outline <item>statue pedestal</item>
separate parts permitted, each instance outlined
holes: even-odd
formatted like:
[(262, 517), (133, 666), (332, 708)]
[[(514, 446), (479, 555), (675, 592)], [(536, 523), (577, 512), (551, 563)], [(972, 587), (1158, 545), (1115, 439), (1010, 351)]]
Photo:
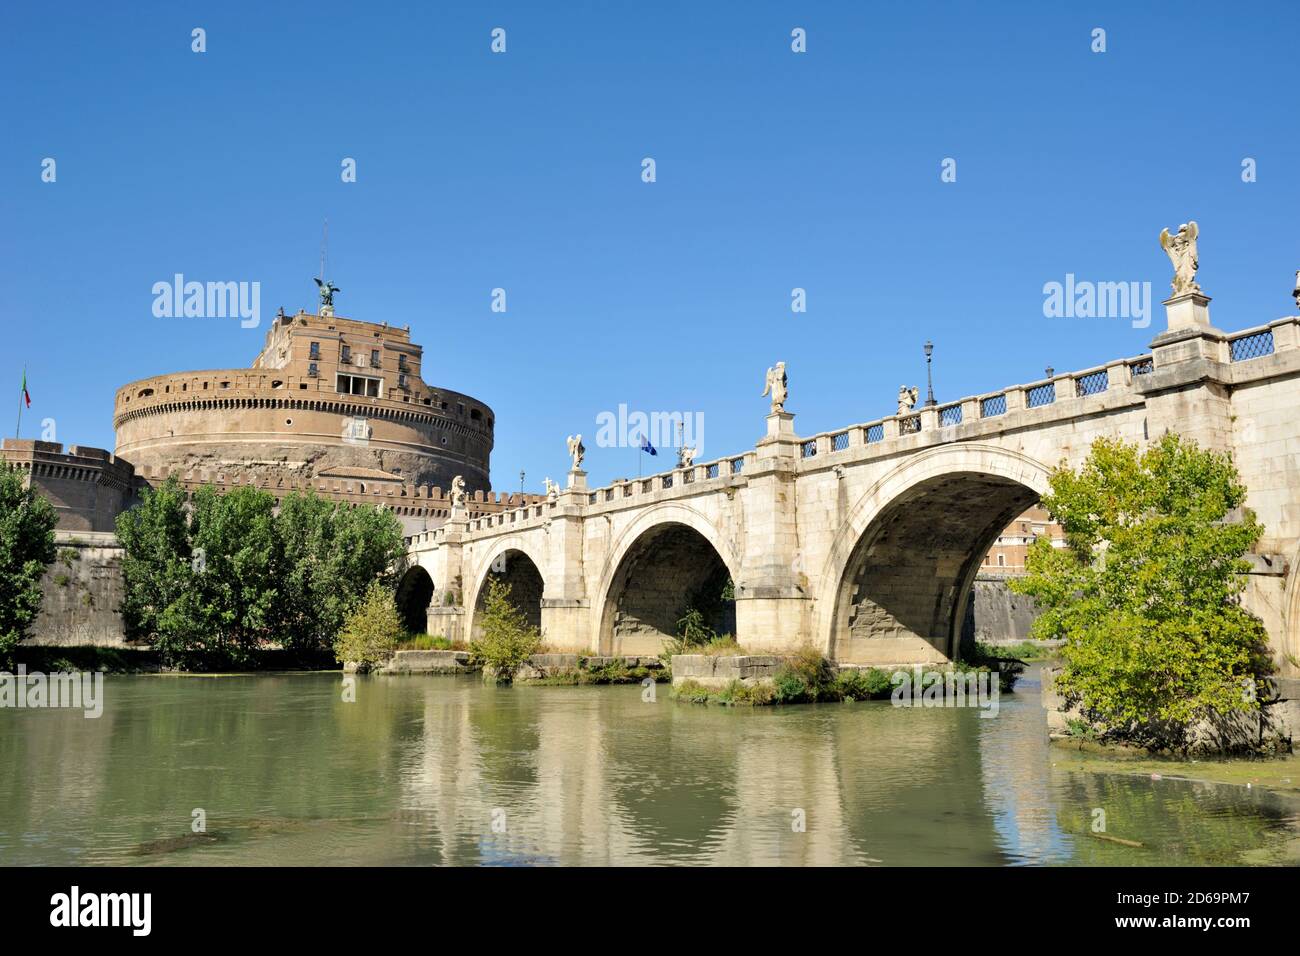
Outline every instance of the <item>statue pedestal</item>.
[(574, 490), (587, 490), (587, 485), (586, 479), (587, 473), (583, 470), (575, 468), (568, 472), (567, 481), (567, 488)]
[(1211, 329), (1208, 307), (1211, 298), (1199, 292), (1190, 292), (1174, 296), (1164, 301), (1167, 312), (1167, 330), (1171, 332), (1190, 330)]
[(766, 419), (767, 431), (764, 439), (759, 443), (792, 439), (795, 435), (793, 427), (794, 414), (783, 411), (770, 413)]

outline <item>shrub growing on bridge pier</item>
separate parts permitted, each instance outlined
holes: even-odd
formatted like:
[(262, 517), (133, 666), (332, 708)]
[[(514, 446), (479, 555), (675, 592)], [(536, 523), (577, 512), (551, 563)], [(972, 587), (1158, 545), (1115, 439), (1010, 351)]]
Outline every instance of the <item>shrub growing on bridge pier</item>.
[(392, 590), (378, 580), (370, 584), (360, 605), (348, 615), (343, 628), (334, 644), (336, 659), (342, 662), (354, 662), (363, 673), (387, 660), (392, 654), (404, 629), (396, 607)]
[(528, 625), (525, 611), (511, 602), (511, 586), (496, 577), (489, 577), (484, 608), (479, 617), (483, 635), (470, 643), (471, 660), (484, 666), (484, 676), (502, 683), (510, 683), (519, 669), (542, 643), (537, 628)]
[(1255, 683), (1272, 672), (1265, 629), (1239, 602), (1249, 564), (1243, 558), (1264, 532), (1253, 512), (1242, 507), (1247, 492), (1230, 457), (1168, 435), (1144, 452), (1135, 445), (1099, 438), (1079, 472), (1063, 467), (1054, 472), (1042, 503), (1065, 531), (1068, 548), (1055, 550), (1045, 538), (1030, 547), (1025, 578), (1011, 582), (1012, 590), (1033, 596), (1043, 611), (1033, 626), (1033, 637), (1065, 640), (1057, 689), (1108, 737), (1129, 739), (1153, 747), (1183, 748), (1193, 724), (1258, 710)]

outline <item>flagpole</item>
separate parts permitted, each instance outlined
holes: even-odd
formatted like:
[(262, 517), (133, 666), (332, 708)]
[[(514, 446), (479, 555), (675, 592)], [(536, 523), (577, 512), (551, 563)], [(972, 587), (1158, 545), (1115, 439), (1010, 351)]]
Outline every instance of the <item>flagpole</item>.
[[(25, 385), (20, 389), (20, 393), (18, 399), (18, 416), (15, 435), (16, 440), (20, 439), (21, 421), (25, 398)], [(23, 371), (23, 380), (25, 384), (25, 365)]]

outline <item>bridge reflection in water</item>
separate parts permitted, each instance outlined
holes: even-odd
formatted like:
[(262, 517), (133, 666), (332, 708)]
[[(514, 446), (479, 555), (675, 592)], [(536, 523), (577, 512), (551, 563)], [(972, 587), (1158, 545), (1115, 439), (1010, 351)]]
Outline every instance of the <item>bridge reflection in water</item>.
[[(811, 864), (1228, 863), (1279, 859), (1286, 846), (1300, 846), (1297, 807), (1264, 793), (1123, 775), (1070, 774), (1053, 768), (1036, 688), (1002, 699), (997, 718), (980, 719), (976, 710), (897, 709), (884, 702), (744, 710), (674, 704), (661, 687), (656, 703), (643, 703), (641, 687), (495, 689), (469, 677), (372, 677), (359, 680), (356, 704), (340, 701), (338, 674), (203, 679), (109, 678), (109, 705), (100, 721), (66, 711), (10, 711), (0, 723), (0, 762), (15, 771), (0, 778), (0, 851), (10, 864), (679, 864)], [(1096, 840), (1088, 831), (1097, 807), (1107, 812), (1109, 833), (1146, 844), (1137, 848)], [(207, 833), (190, 830), (195, 807), (207, 812)]]

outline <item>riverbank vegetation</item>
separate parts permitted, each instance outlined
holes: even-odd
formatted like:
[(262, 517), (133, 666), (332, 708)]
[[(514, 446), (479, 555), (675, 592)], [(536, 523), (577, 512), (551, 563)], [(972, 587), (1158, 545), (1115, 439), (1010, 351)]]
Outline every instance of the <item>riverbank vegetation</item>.
[(42, 594), (39, 582), (56, 557), (54, 533), (57, 517), (54, 507), (25, 483), (23, 475), (5, 462), (0, 462), (0, 667), (11, 665), (14, 648), (29, 635), (41, 607)]
[(556, 669), (540, 676), (519, 681), (530, 685), (553, 686), (578, 686), (643, 683), (647, 678), (658, 683), (671, 680), (671, 670), (665, 665), (654, 666), (644, 663), (630, 664), (625, 658), (600, 658), (593, 660), (586, 657), (579, 657), (574, 667)]
[[(733, 680), (721, 688), (707, 686), (693, 679), (684, 679), (674, 689), (673, 694), (678, 700), (734, 706), (753, 706), (881, 700), (891, 699), (899, 683), (894, 676), (897, 672), (874, 668), (839, 668), (813, 648), (805, 647), (785, 659), (770, 679), (752, 680)], [(1001, 670), (986, 665), (958, 662), (942, 667), (942, 674), (968, 675), (972, 673), (997, 673), (999, 680), (999, 692), (1009, 692), (1024, 665), (1017, 662), (1007, 662), (1019, 665)], [(910, 677), (913, 672), (903, 670)]]
[(393, 654), (404, 631), (391, 590), (376, 580), (368, 588), (362, 601), (348, 616), (334, 644), (336, 661), (356, 664), (359, 672), (366, 672), (384, 663)]
[(264, 649), (279, 648), (309, 659), (331, 650), (347, 619), (375, 581), (392, 593), (395, 569), (403, 553), (401, 525), (391, 511), (328, 501), (310, 492), (288, 494), (277, 506), (275, 495), (246, 486), (222, 495), (210, 486), (199, 489), (190, 500), (174, 476), (157, 488), (144, 490), (140, 504), (117, 517), (117, 535), (125, 550), (123, 620), (126, 636), (154, 648), (169, 666), (250, 666)]
[(471, 664), (482, 666), (485, 679), (494, 680), (498, 683), (511, 683), (519, 669), (542, 644), (538, 628), (528, 624), (525, 612), (510, 601), (511, 585), (493, 576), (488, 579), (484, 610), (476, 617), (483, 634), (469, 643)]
[(1030, 632), (1035, 639), (1064, 639), (1056, 687), (1095, 737), (1103, 741), (1134, 743), (1150, 749), (1184, 750), (1197, 725), (1221, 723), (1259, 710), (1265, 679), (1273, 672), (1263, 623), (1240, 605), (1249, 563), (1243, 558), (1264, 532), (1251, 509), (1243, 507), (1247, 492), (1229, 455), (1200, 449), (1195, 443), (1168, 434), (1146, 451), (1122, 442), (1098, 439), (1078, 472), (1063, 466), (1054, 472), (1042, 504), (1064, 530), (1068, 547), (1058, 550), (1042, 537), (1029, 548), (1024, 578), (1010, 582), (1013, 590), (1033, 597), (1042, 611)]

